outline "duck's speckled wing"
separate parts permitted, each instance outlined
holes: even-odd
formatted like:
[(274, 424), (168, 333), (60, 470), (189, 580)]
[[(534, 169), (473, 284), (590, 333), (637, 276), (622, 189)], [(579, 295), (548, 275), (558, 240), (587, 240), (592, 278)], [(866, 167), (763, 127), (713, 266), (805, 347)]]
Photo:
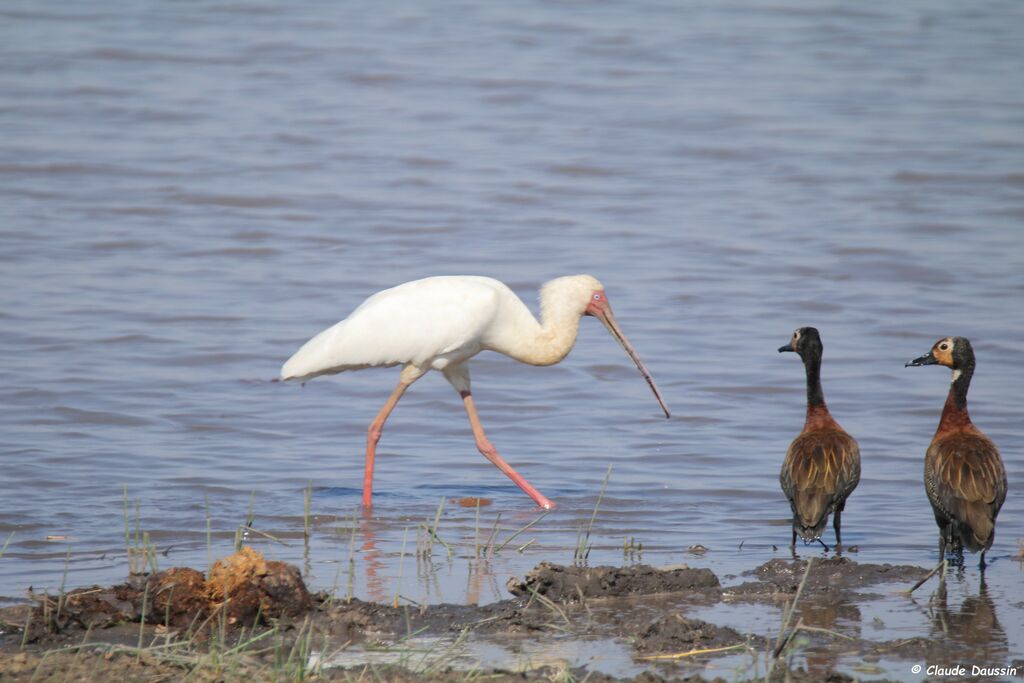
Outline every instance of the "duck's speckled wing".
[(805, 540), (812, 540), (820, 536), (830, 512), (847, 498), (857, 485), (860, 477), (860, 455), (857, 441), (842, 430), (822, 430), (801, 434), (790, 445), (780, 475), (780, 483), (792, 507), (796, 529)]
[(940, 438), (932, 443), (926, 454), (924, 479), (927, 494), (936, 514), (953, 523), (964, 547), (973, 551), (984, 550), (991, 546), (994, 535), (995, 519), (1006, 498), (1007, 482), (1005, 468), (996, 445), (979, 431), (968, 431)]

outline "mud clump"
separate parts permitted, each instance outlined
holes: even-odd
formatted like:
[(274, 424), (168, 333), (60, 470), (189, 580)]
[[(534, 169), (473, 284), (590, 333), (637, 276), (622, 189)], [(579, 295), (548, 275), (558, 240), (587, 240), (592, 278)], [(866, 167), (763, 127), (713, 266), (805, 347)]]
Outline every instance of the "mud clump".
[(178, 627), (187, 626), (198, 616), (199, 620), (205, 619), (209, 612), (208, 590), (202, 572), (189, 568), (172, 568), (149, 577), (143, 594), (149, 596), (150, 603), (146, 620), (150, 623), (166, 623), (171, 626)]
[(225, 610), (228, 625), (242, 624), (251, 625), (260, 616), (272, 619), (296, 616), (309, 610), (311, 606), (311, 599), (297, 568), (282, 562), (266, 561), (261, 554), (247, 546), (233, 555), (217, 561), (210, 572), (210, 578), (206, 583), (210, 600), (217, 603), (217, 608)]
[(527, 574), (523, 580), (510, 579), (506, 587), (514, 595), (524, 598), (536, 593), (553, 601), (569, 603), (578, 602), (582, 599), (695, 591), (716, 591), (721, 586), (718, 579), (710, 569), (682, 567), (667, 569), (659, 569), (645, 565), (626, 567), (582, 567), (558, 565), (547, 562), (543, 562)]
[(748, 638), (741, 635), (732, 628), (722, 627), (697, 619), (689, 619), (677, 613), (665, 616), (650, 624), (639, 633), (633, 646), (640, 653), (663, 653), (687, 651), (700, 648), (710, 648), (740, 644), (747, 642)]
[(144, 577), (134, 577), (126, 583), (107, 588), (93, 587), (74, 590), (62, 596), (31, 596), (37, 603), (28, 621), (27, 642), (34, 642), (49, 633), (60, 633), (79, 628), (84, 630), (109, 628), (119, 624), (142, 621), (174, 627), (200, 626), (223, 609), (228, 626), (266, 624), (271, 619), (296, 616), (310, 610), (312, 601), (297, 568), (281, 562), (266, 562), (258, 551), (246, 547), (237, 553), (216, 563), (208, 581), (200, 571), (189, 568), (173, 568)]
[(138, 587), (125, 584), (102, 590), (99, 586), (74, 590), (62, 598), (29, 594), (39, 602), (33, 611), (28, 623), (28, 640), (32, 641), (48, 631), (62, 631), (69, 628), (80, 627), (84, 629), (109, 627), (122, 622), (138, 620), (140, 611), (135, 597), (141, 592)]

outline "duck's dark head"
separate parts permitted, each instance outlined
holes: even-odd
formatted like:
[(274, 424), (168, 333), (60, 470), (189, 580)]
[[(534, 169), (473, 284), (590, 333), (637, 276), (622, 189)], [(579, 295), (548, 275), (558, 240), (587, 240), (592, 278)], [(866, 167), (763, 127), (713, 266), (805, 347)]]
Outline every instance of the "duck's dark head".
[(794, 352), (801, 356), (805, 361), (810, 358), (821, 357), (823, 350), (823, 345), (818, 330), (813, 327), (802, 327), (795, 330), (788, 344), (783, 346), (778, 349), (779, 352)]

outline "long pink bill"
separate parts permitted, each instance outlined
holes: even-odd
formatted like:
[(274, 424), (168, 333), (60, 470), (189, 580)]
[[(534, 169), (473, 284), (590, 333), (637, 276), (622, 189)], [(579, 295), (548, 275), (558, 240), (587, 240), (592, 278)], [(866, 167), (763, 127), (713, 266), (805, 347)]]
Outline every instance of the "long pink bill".
[(652, 377), (634, 348), (619, 327), (609, 306), (605, 305), (593, 313), (606, 327), (617, 340), (632, 360), (652, 390), (666, 418), (670, 418), (670, 412), (659, 391)]

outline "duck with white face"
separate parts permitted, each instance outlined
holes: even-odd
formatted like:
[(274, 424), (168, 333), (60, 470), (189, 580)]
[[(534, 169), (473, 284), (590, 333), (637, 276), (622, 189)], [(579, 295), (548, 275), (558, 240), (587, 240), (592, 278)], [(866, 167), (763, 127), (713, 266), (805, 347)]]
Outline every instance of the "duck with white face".
[(961, 556), (964, 549), (980, 553), (979, 567), (985, 568), (985, 552), (992, 546), (997, 516), (1006, 498), (1007, 482), (1005, 468), (997, 446), (971, 422), (967, 406), (967, 394), (975, 368), (975, 356), (970, 341), (963, 337), (945, 337), (934, 344), (929, 352), (906, 363), (907, 367), (941, 365), (952, 369), (952, 381), (936, 432), (926, 452), (924, 471), (924, 484), (939, 530), (939, 559), (944, 560), (948, 551)]

